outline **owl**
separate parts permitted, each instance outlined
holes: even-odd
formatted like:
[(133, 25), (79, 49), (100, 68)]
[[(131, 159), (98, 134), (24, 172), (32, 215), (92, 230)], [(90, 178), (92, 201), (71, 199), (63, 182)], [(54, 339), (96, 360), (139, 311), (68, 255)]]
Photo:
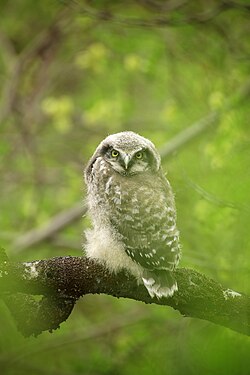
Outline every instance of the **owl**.
[(124, 269), (136, 277), (137, 281), (145, 286), (150, 296), (159, 298), (172, 296), (178, 289), (177, 284), (172, 272), (178, 264), (180, 257), (179, 234), (176, 224), (176, 211), (173, 192), (169, 183), (162, 171), (160, 156), (153, 143), (149, 140), (131, 131), (126, 131), (111, 135), (104, 139), (97, 148), (87, 165), (85, 172), (85, 179), (87, 187), (87, 200), (89, 213), (92, 221), (92, 228), (86, 231), (86, 239), (85, 250), (87, 257), (102, 263), (112, 272), (117, 272)]

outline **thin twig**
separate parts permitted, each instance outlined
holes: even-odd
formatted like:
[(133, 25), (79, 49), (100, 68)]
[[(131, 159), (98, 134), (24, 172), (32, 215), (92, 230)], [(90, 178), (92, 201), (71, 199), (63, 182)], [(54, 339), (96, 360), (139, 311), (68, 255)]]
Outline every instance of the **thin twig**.
[(82, 202), (78, 202), (73, 206), (61, 212), (54, 216), (41, 227), (39, 227), (25, 233), (17, 238), (12, 247), (12, 252), (16, 254), (20, 252), (25, 249), (35, 245), (55, 235), (56, 233), (84, 215), (86, 212), (86, 205)]
[(160, 148), (160, 153), (163, 160), (166, 159), (175, 153), (186, 144), (191, 141), (202, 133), (215, 124), (219, 117), (219, 112), (211, 112), (210, 114), (200, 120), (189, 127), (186, 128), (164, 145)]
[[(43, 30), (31, 40), (29, 44), (24, 48), (20, 54), (15, 56), (12, 60), (11, 68), (2, 91), (3, 92), (2, 96), (0, 118), (0, 124), (4, 121), (9, 117), (15, 105), (16, 100), (18, 91), (18, 87), (22, 78), (22, 74), (24, 70), (27, 63), (31, 61), (34, 56), (40, 52), (43, 48), (47, 46), (50, 36), (51, 28), (56, 29), (59, 25), (67, 13), (65, 8), (63, 11), (59, 11), (55, 18), (49, 27), (45, 30)], [(2, 40), (4, 37), (2, 34)]]
[(230, 97), (222, 108), (216, 111), (213, 111), (190, 126), (186, 128), (164, 145), (161, 147), (160, 152), (162, 159), (166, 159), (172, 155), (185, 145), (194, 139), (202, 133), (212, 127), (217, 125), (219, 123), (219, 119), (228, 111), (244, 101), (250, 96), (250, 79), (248, 79), (238, 90), (235, 94)]
[(126, 26), (141, 27), (153, 28), (162, 27), (174, 27), (192, 24), (198, 25), (205, 24), (211, 21), (224, 12), (236, 8), (243, 11), (250, 11), (249, 7), (234, 2), (228, 1), (229, 2), (224, 1), (219, 3), (212, 8), (210, 7), (206, 10), (204, 12), (192, 14), (190, 15), (185, 13), (184, 11), (176, 17), (175, 8), (173, 7), (172, 11), (161, 11), (163, 15), (156, 17), (152, 17), (149, 19), (134, 17), (125, 17), (112, 13), (106, 9), (95, 9), (85, 4), (84, 7), (78, 0), (73, 0), (72, 3), (74, 3), (78, 9), (82, 14), (94, 19), (105, 22), (111, 22), (122, 25)]

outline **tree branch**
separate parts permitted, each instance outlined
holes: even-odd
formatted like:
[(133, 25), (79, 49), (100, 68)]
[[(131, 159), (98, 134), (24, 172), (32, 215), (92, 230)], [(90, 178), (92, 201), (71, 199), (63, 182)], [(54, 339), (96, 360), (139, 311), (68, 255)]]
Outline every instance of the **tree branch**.
[(162, 147), (160, 150), (161, 157), (164, 161), (164, 159), (168, 158), (180, 149), (198, 136), (219, 123), (220, 118), (228, 111), (234, 108), (238, 105), (243, 103), (250, 95), (250, 77), (243, 85), (239, 87), (235, 94), (230, 97), (226, 102), (224, 106), (216, 111), (212, 111), (206, 116), (200, 119), (179, 133)]
[(170, 27), (176, 27), (186, 25), (202, 25), (212, 21), (219, 16), (219, 15), (232, 9), (236, 9), (243, 12), (250, 12), (250, 7), (247, 5), (238, 3), (234, 1), (222, 1), (213, 7), (210, 6), (203, 11), (198, 10), (194, 12), (192, 8), (191, 12), (186, 6), (186, 1), (174, 4), (173, 3), (169, 6), (165, 8), (159, 3), (146, 1), (138, 1), (142, 7), (147, 8), (156, 12), (157, 16), (152, 17), (151, 15), (150, 19), (137, 17), (124, 17), (117, 13), (113, 13), (108, 9), (91, 7), (85, 4), (83, 6), (78, 0), (73, 0), (70, 5), (74, 5), (78, 12), (91, 18), (103, 22), (111, 22), (130, 27), (143, 27), (147, 28)]
[[(60, 257), (25, 263), (8, 262), (5, 257), (0, 264), (0, 294), (7, 304), (17, 322), (18, 329), (25, 335), (38, 334), (45, 330), (52, 330), (58, 328), (61, 322), (65, 321), (70, 314), (77, 300), (82, 296), (88, 294), (98, 294), (102, 293), (118, 297), (128, 298), (147, 303), (153, 303), (170, 306), (179, 312), (184, 316), (202, 319), (221, 325), (245, 334), (250, 334), (250, 298), (243, 294), (227, 289), (223, 289), (219, 283), (192, 269), (178, 268), (175, 273), (179, 289), (172, 298), (151, 299), (144, 286), (138, 285), (134, 277), (123, 272), (116, 275), (110, 274), (106, 268), (84, 257), (70, 257)], [(43, 296), (40, 301), (35, 300), (31, 295), (38, 295)]]
[[(40, 33), (36, 35), (22, 51), (19, 55), (15, 54), (14, 49), (9, 46), (8, 51), (9, 56), (11, 51), (11, 56), (5, 69), (8, 71), (8, 77), (6, 77), (2, 92), (0, 119), (0, 123), (4, 122), (16, 108), (20, 106), (17, 102), (20, 100), (19, 96), (19, 86), (22, 79), (24, 70), (27, 69), (27, 65), (34, 60), (34, 57), (45, 55), (48, 51), (56, 46), (61, 39), (60, 37), (62, 33), (62, 27), (60, 24), (68, 12), (64, 11), (59, 11), (49, 26)], [(0, 32), (0, 41), (4, 41), (6, 47), (7, 41), (3, 33)], [(30, 102), (29, 104), (29, 112), (30, 110)], [(31, 98), (34, 99), (34, 94)], [(46, 81), (44, 78), (43, 83)]]
[(24, 249), (31, 247), (55, 235), (56, 233), (84, 215), (87, 210), (86, 204), (85, 206), (81, 200), (71, 207), (65, 210), (60, 212), (54, 216), (49, 220), (42, 226), (31, 230), (19, 236), (13, 244), (13, 250), (12, 252), (16, 254), (20, 252)]

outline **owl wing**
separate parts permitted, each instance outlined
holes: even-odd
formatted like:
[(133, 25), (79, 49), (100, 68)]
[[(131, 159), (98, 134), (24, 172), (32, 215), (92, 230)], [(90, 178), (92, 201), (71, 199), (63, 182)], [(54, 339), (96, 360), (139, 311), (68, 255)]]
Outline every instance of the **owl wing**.
[(179, 238), (179, 233), (176, 226), (176, 212), (172, 190), (168, 182), (164, 177), (160, 177), (153, 184), (154, 189), (152, 189), (152, 184), (145, 184), (135, 189), (131, 189), (130, 194), (123, 199), (119, 208), (120, 214), (116, 218), (112, 218), (112, 224), (116, 229), (121, 240), (125, 245), (126, 253), (136, 262), (145, 268), (150, 270), (155, 269), (164, 269), (173, 270), (178, 263), (180, 255)]

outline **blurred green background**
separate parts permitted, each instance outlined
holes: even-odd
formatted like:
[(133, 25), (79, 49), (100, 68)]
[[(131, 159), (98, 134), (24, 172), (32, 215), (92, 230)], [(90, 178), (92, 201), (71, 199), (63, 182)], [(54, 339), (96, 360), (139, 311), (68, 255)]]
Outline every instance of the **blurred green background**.
[[(88, 219), (78, 214), (74, 221), (44, 240), (37, 241), (31, 246), (23, 245), (23, 235), (34, 229), (45, 225), (59, 213), (83, 203), (85, 192), (83, 177), (84, 165), (100, 141), (108, 134), (125, 130), (133, 130), (152, 140), (159, 149), (193, 124), (215, 111), (220, 111), (219, 119), (209, 128), (163, 161), (163, 166), (175, 191), (183, 254), (181, 265), (194, 268), (219, 281), (227, 287), (249, 294), (250, 206), (250, 102), (249, 98), (250, 12), (249, 1), (159, 1), (155, 0), (121, 1), (62, 1), (0, 0), (0, 80), (1, 100), (0, 123), (0, 246), (5, 247), (11, 259), (25, 261), (64, 255), (82, 255), (83, 231), (89, 224)], [(68, 321), (52, 334), (47, 332), (38, 337), (25, 339), (17, 332), (15, 324), (8, 310), (0, 299), (0, 373), (6, 375), (27, 374), (118, 374), (223, 375), (248, 375), (250, 366), (250, 340), (245, 336), (207, 322), (182, 317), (170, 308), (158, 306), (147, 306), (139, 302), (105, 296), (88, 295), (79, 301)], [(236, 95), (244, 90), (238, 101)]]

